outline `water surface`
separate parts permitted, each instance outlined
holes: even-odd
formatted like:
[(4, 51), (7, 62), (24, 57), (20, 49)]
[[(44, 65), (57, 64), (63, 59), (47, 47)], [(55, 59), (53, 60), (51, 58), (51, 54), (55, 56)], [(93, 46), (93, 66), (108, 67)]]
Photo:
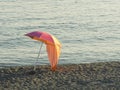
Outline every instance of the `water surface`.
[[(62, 50), (59, 62), (59, 64), (63, 64), (63, 63), (67, 64), (72, 63), (89, 63), (93, 62), (112, 61), (119, 61), (120, 59), (120, 4), (119, 0), (113, 0), (115, 1), (109, 0), (65, 0), (30, 0), (0, 0), (0, 66), (4, 66), (25, 65), (31, 65), (35, 62), (39, 48), (41, 43), (24, 36), (24, 34), (25, 34), (32, 31), (44, 31), (48, 32), (52, 34), (59, 39), (62, 44)], [(45, 44), (42, 49), (40, 58), (38, 64), (49, 64), (45, 47)]]

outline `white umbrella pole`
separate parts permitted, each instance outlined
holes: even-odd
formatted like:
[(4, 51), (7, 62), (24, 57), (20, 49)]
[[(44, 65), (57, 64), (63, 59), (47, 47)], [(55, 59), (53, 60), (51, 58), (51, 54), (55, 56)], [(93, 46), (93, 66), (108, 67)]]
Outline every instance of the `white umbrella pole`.
[(34, 70), (36, 69), (36, 65), (41, 54), (41, 50), (43, 45), (43, 42), (42, 42), (39, 50), (37, 58), (35, 63)]

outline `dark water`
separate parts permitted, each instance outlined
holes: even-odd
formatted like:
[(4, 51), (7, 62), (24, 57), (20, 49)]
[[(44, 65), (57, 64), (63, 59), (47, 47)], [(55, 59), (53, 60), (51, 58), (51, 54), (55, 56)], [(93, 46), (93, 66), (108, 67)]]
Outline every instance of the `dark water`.
[[(120, 1), (118, 0), (113, 0), (115, 1), (109, 0), (65, 0), (23, 0), (0, 0), (0, 65), (3, 66), (25, 65), (29, 65), (34, 64), (40, 46), (40, 42), (38, 42), (24, 36), (24, 34), (33, 31), (39, 30), (48, 32), (52, 34), (59, 39), (62, 44), (62, 50), (59, 62), (60, 64), (67, 63), (88, 63), (92, 62), (111, 61), (119, 61), (120, 59)], [(49, 64), (45, 47), (45, 44), (42, 49), (40, 58), (38, 64)]]

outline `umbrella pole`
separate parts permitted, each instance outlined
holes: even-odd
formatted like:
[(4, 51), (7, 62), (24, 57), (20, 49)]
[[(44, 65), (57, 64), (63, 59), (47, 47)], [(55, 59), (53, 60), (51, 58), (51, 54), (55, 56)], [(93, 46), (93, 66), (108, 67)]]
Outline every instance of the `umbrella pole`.
[(42, 47), (43, 46), (43, 42), (42, 42), (39, 50), (37, 58), (35, 63), (34, 70), (36, 69), (36, 65), (40, 56)]

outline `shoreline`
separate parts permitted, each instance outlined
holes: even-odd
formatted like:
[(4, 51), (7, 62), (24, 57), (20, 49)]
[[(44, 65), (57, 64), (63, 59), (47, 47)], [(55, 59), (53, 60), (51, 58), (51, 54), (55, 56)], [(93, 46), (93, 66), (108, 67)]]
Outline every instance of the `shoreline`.
[(115, 90), (119, 89), (120, 85), (120, 62), (116, 61), (111, 61), (113, 62), (104, 62), (92, 63), (72, 64), (58, 65), (57, 70), (55, 71), (51, 71), (49, 65), (38, 65), (37, 64), (35, 72), (33, 69), (35, 68), (32, 66), (18, 66), (6, 68), (0, 68), (0, 90), (5, 90), (3, 89), (10, 90), (32, 90), (52, 90), (50, 89), (57, 90), (76, 90), (83, 89), (87, 90), (88, 89), (101, 90), (102, 88), (105, 89), (109, 88), (110, 89), (115, 89)]

